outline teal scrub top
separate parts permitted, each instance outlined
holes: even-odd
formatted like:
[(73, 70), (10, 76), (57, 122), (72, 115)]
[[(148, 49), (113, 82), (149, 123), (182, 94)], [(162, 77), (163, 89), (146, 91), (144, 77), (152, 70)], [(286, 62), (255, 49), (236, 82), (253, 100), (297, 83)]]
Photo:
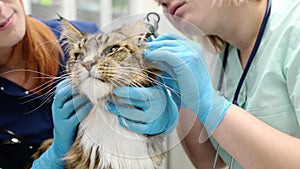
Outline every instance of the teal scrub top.
[[(300, 0), (272, 0), (271, 13), (263, 37), (256, 55), (251, 65), (239, 95), (238, 102), (239, 106), (271, 126), (294, 137), (300, 138)], [(229, 50), (228, 59), (225, 71), (225, 76), (222, 85), (221, 94), (230, 101), (232, 101), (238, 83), (243, 71), (240, 62), (237, 49), (230, 46)], [(218, 68), (212, 76), (213, 85), (216, 87), (219, 83), (220, 71), (220, 64), (217, 64)], [(228, 164), (231, 158), (225, 150), (221, 149), (220, 155), (223, 159)], [(232, 168), (237, 169), (242, 168), (235, 160)], [(211, 138), (212, 143), (216, 146), (215, 140)]]

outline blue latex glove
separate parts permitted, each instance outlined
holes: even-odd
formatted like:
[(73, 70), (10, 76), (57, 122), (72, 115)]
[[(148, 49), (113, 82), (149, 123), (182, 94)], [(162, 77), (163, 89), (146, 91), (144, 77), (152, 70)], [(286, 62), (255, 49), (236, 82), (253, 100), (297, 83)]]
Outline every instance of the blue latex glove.
[[(193, 111), (204, 125), (209, 135), (210, 135), (223, 119), (226, 112), (231, 103), (224, 98), (218, 95), (212, 86), (209, 75), (207, 70), (203, 52), (200, 44), (182, 37), (174, 35), (163, 35), (148, 43), (149, 50), (145, 50), (143, 54), (146, 59), (152, 62), (159, 62), (162, 70), (167, 74), (172, 76), (176, 80), (171, 81), (167, 79), (163, 81), (168, 86), (178, 92), (181, 100), (180, 108), (188, 108)], [(177, 96), (175, 100), (178, 100)]]
[(130, 130), (140, 134), (154, 135), (163, 133), (165, 137), (177, 126), (178, 120), (178, 109), (175, 103), (165, 89), (159, 86), (155, 86), (153, 87), (142, 88), (136, 87), (124, 87), (118, 88), (113, 91), (115, 95), (119, 97), (117, 104), (110, 103), (107, 108), (109, 112), (111, 112), (119, 116), (119, 121), (121, 125)]
[(69, 83), (69, 79), (65, 79), (57, 85), (56, 93), (54, 99), (52, 106), (52, 114), (54, 126), (54, 136), (52, 145), (48, 148), (46, 152), (42, 154), (42, 156), (35, 160), (32, 167), (34, 169), (64, 169), (64, 162), (65, 161), (61, 160), (68, 151), (75, 139), (76, 134), (78, 125), (83, 118), (87, 115), (90, 110), (92, 105), (86, 97), (79, 96), (76, 91), (72, 89), (71, 85)]

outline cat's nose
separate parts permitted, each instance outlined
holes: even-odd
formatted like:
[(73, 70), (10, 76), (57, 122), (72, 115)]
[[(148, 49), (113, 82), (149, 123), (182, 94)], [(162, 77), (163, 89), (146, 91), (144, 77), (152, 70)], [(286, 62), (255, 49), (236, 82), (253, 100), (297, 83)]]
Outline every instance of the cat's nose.
[(83, 66), (89, 71), (91, 70), (92, 66), (96, 64), (96, 62), (94, 61), (85, 61), (87, 62), (83, 62), (82, 65)]

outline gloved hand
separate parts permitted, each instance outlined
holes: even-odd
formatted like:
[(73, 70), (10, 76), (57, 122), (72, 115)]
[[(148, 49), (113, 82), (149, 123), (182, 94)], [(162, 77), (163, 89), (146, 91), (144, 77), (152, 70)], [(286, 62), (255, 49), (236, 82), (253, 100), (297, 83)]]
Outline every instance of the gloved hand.
[(140, 134), (154, 135), (163, 133), (164, 136), (166, 136), (177, 126), (178, 120), (178, 111), (177, 107), (175, 103), (165, 89), (159, 86), (155, 86), (151, 87), (144, 88), (136, 87), (124, 87), (118, 88), (113, 91), (115, 95), (119, 97), (117, 104), (109, 103), (107, 107), (107, 110), (119, 116), (119, 121), (121, 125), (130, 130)]
[(64, 161), (60, 159), (65, 155), (73, 143), (74, 141), (77, 130), (77, 127), (81, 120), (87, 115), (90, 110), (92, 105), (86, 97), (80, 96), (78, 94), (71, 86), (69, 83), (69, 79), (65, 79), (57, 85), (56, 93), (54, 99), (52, 106), (52, 114), (54, 126), (54, 136), (53, 141), (50, 147), (43, 153), (41, 157), (34, 161), (32, 168), (35, 169), (64, 169)]
[(218, 95), (212, 86), (209, 75), (207, 70), (202, 47), (197, 43), (188, 39), (174, 35), (163, 35), (148, 43), (149, 50), (145, 50), (143, 53), (144, 57), (151, 62), (156, 62), (160, 63), (160, 67), (165, 73), (173, 77), (174, 81), (165, 80), (166, 85), (172, 88), (179, 93), (181, 104), (177, 107), (191, 109), (197, 116), (204, 125), (209, 135), (210, 135), (223, 119), (226, 112), (231, 103), (224, 98)]

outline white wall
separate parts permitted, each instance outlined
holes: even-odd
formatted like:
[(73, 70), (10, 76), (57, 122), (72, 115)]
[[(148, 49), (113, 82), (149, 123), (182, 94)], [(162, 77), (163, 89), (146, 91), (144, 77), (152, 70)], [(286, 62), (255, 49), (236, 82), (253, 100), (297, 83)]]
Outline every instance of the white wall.
[(153, 0), (129, 0), (130, 6), (130, 14), (142, 13), (146, 13), (150, 11), (154, 11), (161, 12), (161, 10), (157, 3)]

